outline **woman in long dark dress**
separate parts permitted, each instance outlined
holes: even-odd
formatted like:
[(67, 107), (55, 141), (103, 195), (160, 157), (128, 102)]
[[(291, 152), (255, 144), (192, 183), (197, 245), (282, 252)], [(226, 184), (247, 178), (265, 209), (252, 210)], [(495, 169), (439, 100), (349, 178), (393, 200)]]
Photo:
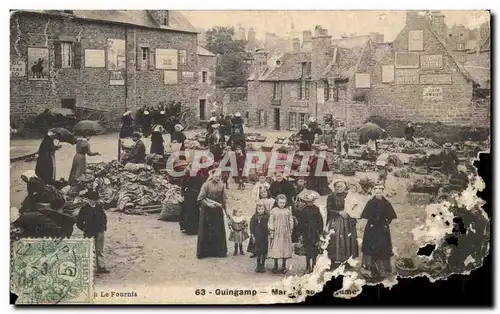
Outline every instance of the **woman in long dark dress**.
[(149, 137), (149, 136), (151, 132), (151, 127), (152, 119), (149, 111), (147, 110), (146, 109), (143, 113), (142, 124), (142, 131), (143, 135), (145, 138)]
[(90, 136), (87, 135), (77, 140), (76, 149), (76, 153), (73, 159), (72, 167), (69, 175), (68, 182), (69, 185), (73, 185), (76, 181), (76, 179), (82, 175), (85, 171), (87, 166), (86, 156), (96, 156), (101, 154), (98, 152), (92, 152), (89, 142)]
[(381, 182), (377, 182), (373, 189), (374, 197), (368, 201), (361, 215), (361, 219), (367, 219), (362, 245), (362, 254), (363, 252), (362, 265), (363, 269), (373, 276), (385, 277), (391, 273), (391, 268), (390, 259), (393, 254), (390, 228), (389, 228), (391, 221), (398, 218), (391, 204), (384, 196), (384, 186)]
[(227, 257), (227, 251), (226, 233), (225, 229), (224, 216), (227, 216), (226, 209), (226, 196), (224, 184), (221, 181), (221, 172), (217, 169), (212, 172), (212, 176), (202, 186), (199, 194), (197, 200), (201, 210), (200, 212), (198, 233), (197, 250), (197, 256), (199, 259), (209, 257)]
[(162, 134), (162, 127), (158, 126), (156, 126), (153, 131), (151, 135), (151, 141), (150, 154), (158, 154), (163, 155), (165, 150), (164, 145), (164, 140)]
[(171, 136), (171, 142), (180, 144), (180, 151), (184, 151), (185, 149), (185, 143), (186, 137), (184, 133), (182, 132), (183, 128), (182, 125), (178, 124), (175, 125), (175, 130)]
[(122, 125), (120, 131), (120, 138), (127, 138), (132, 136), (133, 132), (133, 120), (131, 111), (127, 111), (123, 114), (122, 119)]
[(179, 222), (181, 231), (188, 235), (196, 235), (198, 231), (199, 224), (199, 220), (200, 212), (197, 199), (200, 192), (202, 186), (205, 180), (205, 178), (200, 169), (196, 176), (191, 176), (189, 171), (187, 172), (185, 180), (183, 181), (183, 185), (182, 189), (184, 200), (181, 211), (180, 218), (180, 222)]
[(265, 207), (263, 203), (259, 201), (256, 206), (256, 213), (252, 217), (250, 221), (250, 232), (252, 237), (254, 241), (254, 248), (253, 252), (257, 259), (257, 266), (255, 270), (256, 272), (261, 273), (265, 272), (265, 262), (268, 253), (269, 237), (268, 223), (269, 219), (269, 213), (266, 212)]
[(311, 145), (312, 143), (310, 141), (311, 133), (306, 124), (303, 124), (300, 131), (296, 134), (300, 137), (299, 151), (308, 151), (311, 149)]
[(302, 202), (303, 200), (306, 204), (299, 213), (297, 218), (298, 222), (297, 228), (302, 238), (302, 243), (304, 247), (306, 258), (306, 273), (311, 273), (315, 266), (317, 256), (319, 253), (319, 245), (320, 239), (323, 229), (323, 219), (319, 209), (314, 203), (315, 200), (319, 195), (315, 193), (305, 193), (300, 195)]
[[(325, 195), (328, 194), (327, 188), (328, 184), (328, 180), (325, 172), (328, 172), (330, 169), (325, 157), (321, 156), (319, 149), (315, 149), (315, 154), (310, 157), (309, 164), (309, 169), (310, 167), (308, 182), (309, 188), (317, 192), (321, 195)], [(321, 166), (321, 172), (316, 170), (318, 166)]]
[(359, 255), (359, 251), (357, 239), (356, 220), (350, 217), (345, 211), (345, 199), (347, 195), (347, 184), (343, 181), (338, 181), (333, 183), (334, 192), (327, 197), (327, 231), (334, 231), (330, 235), (327, 251), (333, 269), (349, 259), (351, 257), (356, 259)]
[(38, 157), (35, 170), (37, 177), (41, 179), (44, 184), (52, 184), (56, 179), (56, 172), (55, 153), (61, 146), (56, 143), (56, 134), (49, 131), (45, 136), (42, 141), (39, 148), (38, 153)]

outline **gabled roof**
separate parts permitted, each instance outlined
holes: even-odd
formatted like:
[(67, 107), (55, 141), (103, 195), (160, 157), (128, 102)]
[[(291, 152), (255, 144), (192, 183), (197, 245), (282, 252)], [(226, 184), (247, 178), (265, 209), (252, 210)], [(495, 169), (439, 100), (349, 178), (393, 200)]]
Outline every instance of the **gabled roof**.
[(277, 63), (273, 68), (268, 67), (267, 72), (261, 73), (259, 80), (262, 81), (297, 81), (301, 79), (302, 73), (302, 63), (311, 61), (311, 52), (299, 52), (297, 53), (287, 53), (283, 54), (280, 58), (277, 58), (275, 62), (279, 62), (279, 66)]
[(198, 46), (197, 49), (197, 54), (201, 56), (206, 56), (215, 57), (217, 56), (203, 47), (202, 46)]
[[(426, 23), (423, 23), (424, 27), (433, 35), (442, 47), (444, 49), (445, 53), (452, 61), (458, 69), (461, 74), (468, 80), (473, 82), (479, 84), (466, 70), (463, 65), (460, 64), (456, 59), (448, 48), (445, 41), (440, 34), (438, 34), (436, 30), (432, 27), (431, 27), (429, 19), (425, 19)], [(409, 27), (405, 26), (396, 37), (395, 41), (400, 37), (401, 33), (406, 32), (408, 28)]]
[(73, 17), (88, 20), (133, 25), (150, 28), (161, 29), (193, 33), (198, 33), (197, 29), (187, 20), (181, 12), (169, 10), (169, 25), (165, 26), (158, 24), (152, 17), (147, 10), (73, 10), (73, 14), (65, 14), (61, 12), (53, 10), (18, 10), (16, 11), (62, 16)]
[(332, 59), (327, 67), (320, 77), (321, 78), (347, 79), (353, 76), (359, 66), (359, 62), (364, 51), (366, 46), (361, 47), (355, 47), (350, 49), (346, 48), (333, 48), (334, 53), (336, 52), (336, 57), (334, 61), (332, 53)]

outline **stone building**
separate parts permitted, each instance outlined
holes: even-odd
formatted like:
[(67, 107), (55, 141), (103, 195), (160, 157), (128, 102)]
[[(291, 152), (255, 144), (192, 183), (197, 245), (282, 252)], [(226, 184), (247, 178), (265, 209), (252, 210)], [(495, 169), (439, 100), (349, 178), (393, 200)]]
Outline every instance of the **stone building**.
[(200, 122), (206, 121), (210, 118), (212, 111), (217, 111), (218, 107), (215, 94), (216, 84), (215, 76), (217, 63), (217, 56), (203, 47), (198, 46), (198, 63), (199, 71), (198, 75), (200, 88), (198, 103), (197, 117)]
[(197, 31), (181, 13), (176, 11), (157, 10), (35, 11), (11, 11), (10, 26), (11, 37), (10, 44), (11, 71), (10, 92), (11, 124), (27, 122), (46, 108), (58, 107), (76, 109), (85, 108), (118, 118), (125, 109), (135, 109), (144, 105), (155, 105), (161, 102), (179, 101), (195, 109), (199, 109), (201, 80), (198, 59)]
[(376, 115), (395, 120), (411, 120), (419, 122), (440, 122), (452, 125), (489, 125), (490, 113), (489, 102), (479, 101), (487, 88), (476, 73), (469, 73), (453, 55), (440, 33), (442, 16), (436, 12), (432, 15), (408, 11), (406, 25), (392, 43), (384, 43), (382, 38), (368, 35), (349, 38), (332, 39), (327, 30), (317, 26), (312, 37), (310, 32), (304, 31), (303, 45), (310, 42), (306, 50), (279, 55), (259, 51), (254, 56), (254, 65), (248, 82), (249, 102), (256, 111), (259, 124), (264, 127), (295, 130), (311, 115), (321, 121), (329, 114), (350, 124), (363, 123), (368, 117)]

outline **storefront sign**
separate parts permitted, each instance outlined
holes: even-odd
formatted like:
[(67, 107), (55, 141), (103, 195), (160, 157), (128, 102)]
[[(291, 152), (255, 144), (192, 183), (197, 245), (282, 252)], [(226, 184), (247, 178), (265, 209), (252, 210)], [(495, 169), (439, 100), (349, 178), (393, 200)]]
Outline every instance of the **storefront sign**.
[(420, 77), (420, 84), (427, 85), (448, 85), (452, 84), (452, 79), (451, 74), (421, 74)]
[(10, 76), (13, 77), (25, 77), (26, 75), (26, 63), (25, 61), (17, 60), (12, 60), (10, 66)]
[(173, 85), (178, 83), (178, 72), (176, 71), (164, 71), (164, 84), (167, 85)]
[(421, 30), (417, 30), (415, 31), (409, 31), (408, 34), (408, 51), (423, 51), (423, 31)]
[(48, 80), (49, 76), (49, 52), (48, 48), (28, 48), (28, 80)]
[(194, 80), (194, 72), (182, 72), (182, 77), (184, 81), (189, 82), (193, 82)]
[(368, 73), (356, 73), (355, 80), (356, 89), (357, 88), (370, 88), (370, 74)]
[(386, 66), (382, 66), (382, 82), (385, 83), (390, 83), (394, 82), (394, 76), (395, 70), (393, 65), (384, 65)]
[(178, 54), (177, 50), (173, 49), (156, 49), (155, 52), (156, 69), (175, 70), (177, 70), (178, 62)]
[(438, 69), (442, 68), (443, 64), (443, 60), (442, 55), (422, 55), (424, 56), (420, 56), (420, 61), (421, 67), (423, 70), (434, 69)]
[(107, 57), (108, 65), (108, 69), (111, 71), (116, 71), (125, 70), (125, 62), (126, 58), (125, 53), (125, 40), (113, 39), (108, 39), (108, 45), (107, 49), (108, 59)]
[(85, 67), (92, 68), (104, 68), (105, 66), (105, 51), (103, 50), (89, 49), (85, 49)]
[(111, 71), (110, 74), (110, 85), (123, 85), (125, 84), (124, 73), (121, 71)]
[(426, 86), (423, 90), (423, 100), (426, 101), (437, 102), (441, 102), (443, 99), (443, 91), (442, 87)]
[(419, 68), (419, 55), (418, 53), (410, 52), (396, 52), (395, 55), (395, 62), (396, 68)]
[(418, 70), (413, 70), (407, 69), (405, 70), (399, 69), (395, 71), (395, 83), (404, 85), (419, 84), (419, 81)]

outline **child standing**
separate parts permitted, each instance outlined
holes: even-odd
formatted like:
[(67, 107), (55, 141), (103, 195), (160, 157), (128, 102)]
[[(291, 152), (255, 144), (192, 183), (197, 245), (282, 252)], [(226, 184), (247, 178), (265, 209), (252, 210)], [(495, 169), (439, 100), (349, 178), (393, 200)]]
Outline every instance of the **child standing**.
[(267, 182), (266, 177), (264, 174), (260, 174), (258, 180), (259, 180), (254, 186), (252, 190), (252, 194), (251, 195), (254, 200), (256, 200), (260, 199), (260, 190), (263, 188), (268, 189), (270, 188), (270, 184)]
[(306, 257), (306, 273), (312, 272), (316, 263), (316, 258), (319, 253), (319, 243), (321, 234), (323, 230), (323, 219), (319, 209), (314, 203), (319, 194), (315, 192), (309, 193), (301, 193), (300, 198), (305, 204), (298, 216), (298, 224), (297, 228), (300, 234), (305, 251)]
[[(293, 250), (292, 237), (292, 232), (294, 224), (291, 209), (285, 205), (287, 205), (287, 197), (283, 194), (279, 194), (276, 198), (277, 206), (271, 210), (268, 226), (269, 232), (269, 257), (274, 259), (274, 264), (273, 273), (278, 273), (280, 272), (284, 274), (287, 272), (286, 265), (286, 260), (292, 257)], [(278, 260), (282, 258), (282, 266), (281, 270), (278, 270)]]
[(252, 217), (250, 223), (250, 230), (251, 236), (254, 242), (254, 253), (257, 258), (257, 266), (254, 272), (261, 273), (265, 273), (265, 261), (267, 257), (269, 241), (268, 240), (269, 232), (268, 228), (269, 214), (265, 210), (264, 204), (262, 202), (258, 202), (256, 208), (256, 213)]
[(247, 240), (249, 237), (247, 230), (248, 228), (248, 223), (246, 219), (242, 215), (242, 209), (234, 209), (232, 218), (230, 216), (229, 227), (231, 231), (230, 236), (228, 240), (234, 242), (234, 255), (236, 256), (238, 253), (238, 248), (241, 255), (244, 255), (243, 246), (243, 242)]
[(81, 209), (77, 218), (77, 227), (84, 232), (84, 237), (89, 238), (94, 237), (95, 243), (97, 273), (110, 273), (104, 266), (102, 260), (104, 256), (103, 252), (104, 250), (104, 233), (107, 229), (107, 217), (102, 205), (101, 201), (99, 201), (99, 196), (97, 192), (89, 190), (86, 194), (88, 201)]
[(259, 196), (259, 201), (261, 201), (262, 202), (266, 212), (269, 214), (274, 206), (275, 202), (275, 201), (271, 196), (268, 188), (263, 187), (260, 189)]

